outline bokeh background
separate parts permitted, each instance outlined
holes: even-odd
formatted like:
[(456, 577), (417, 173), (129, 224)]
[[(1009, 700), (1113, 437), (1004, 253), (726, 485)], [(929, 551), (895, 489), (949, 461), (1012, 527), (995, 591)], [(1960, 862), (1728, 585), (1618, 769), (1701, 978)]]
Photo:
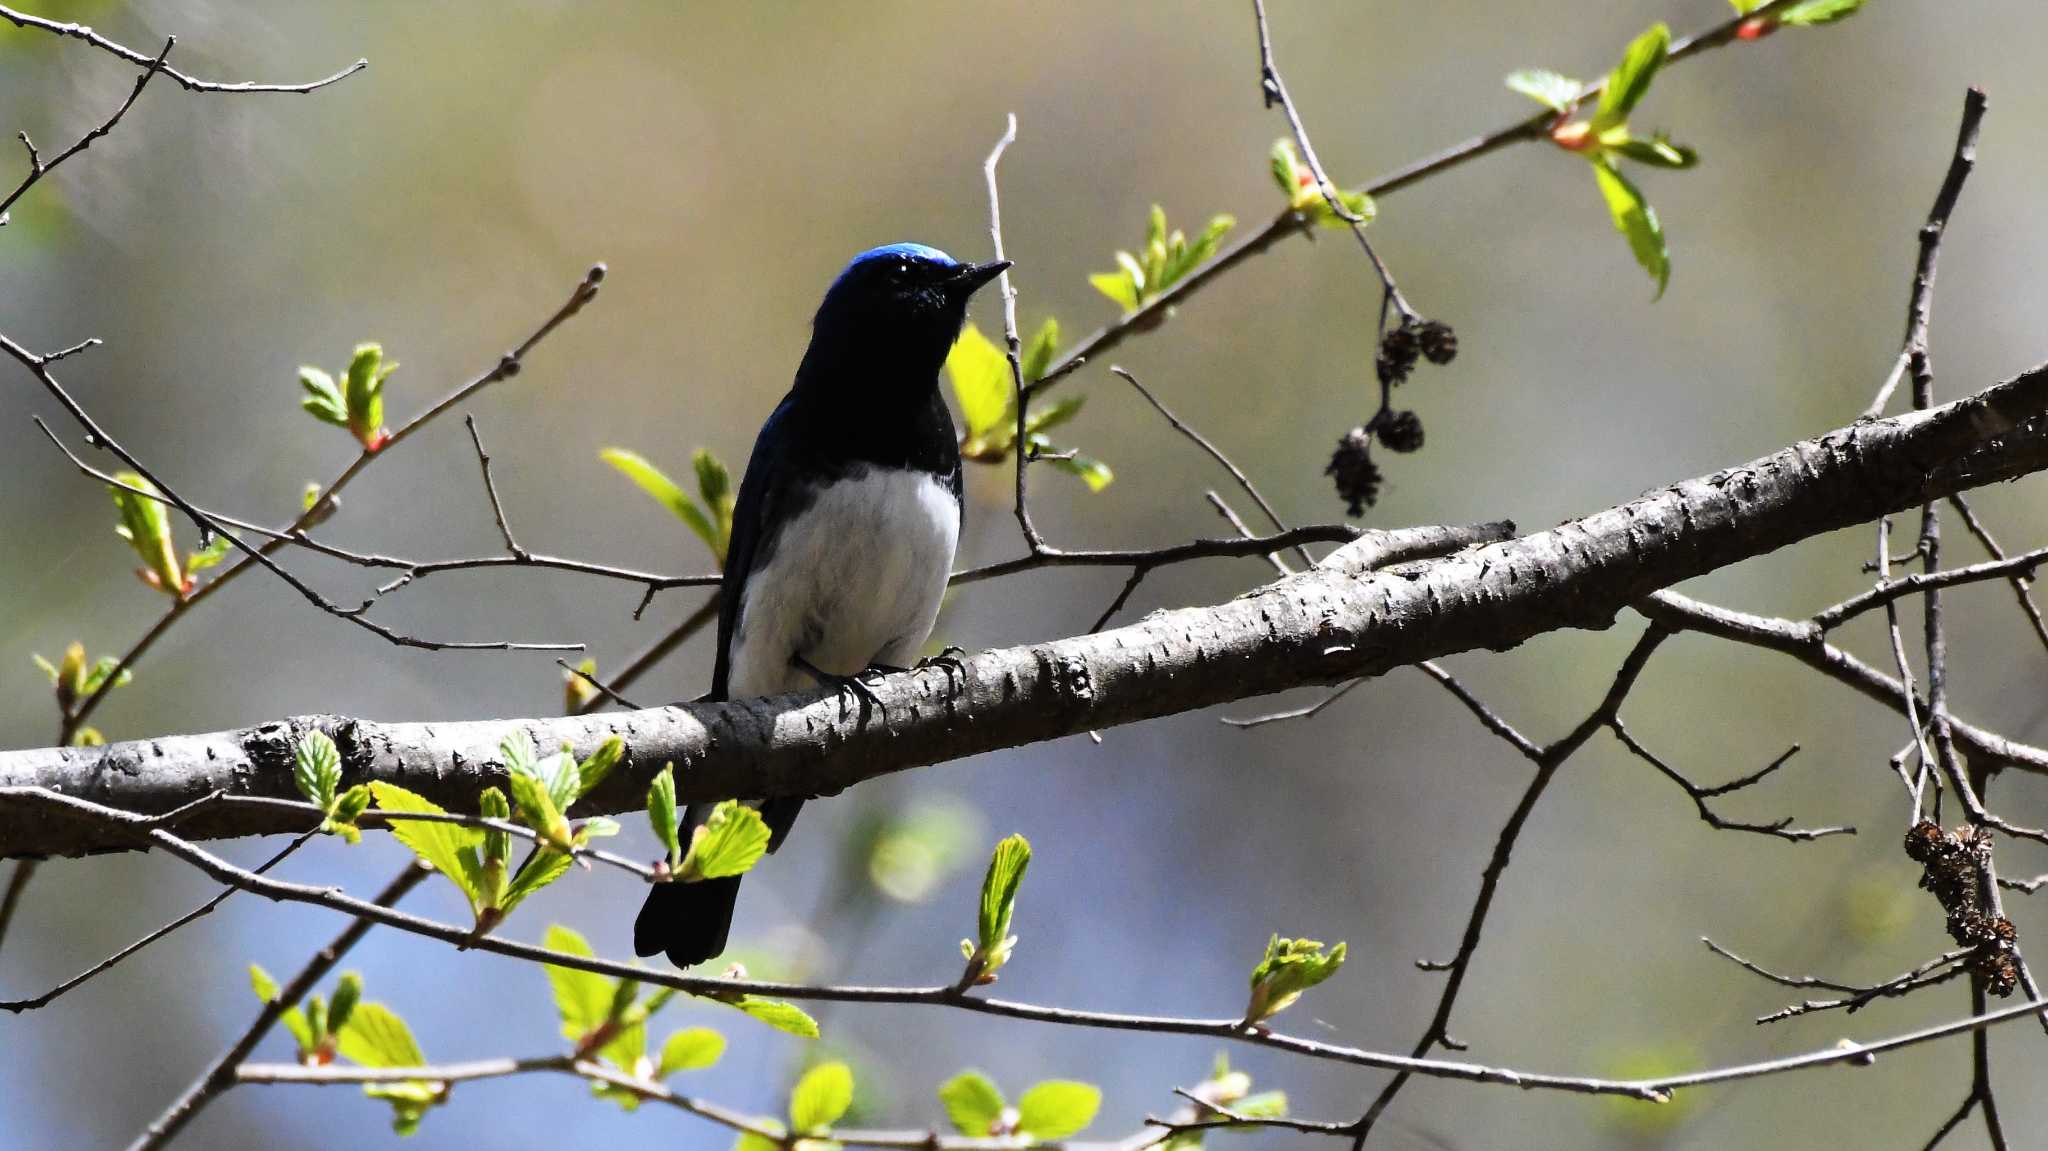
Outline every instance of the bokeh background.
[[(367, 55), (369, 71), (313, 96), (200, 96), (158, 82), (116, 132), (29, 195), (0, 239), (0, 327), (34, 348), (104, 338), (63, 376), (108, 427), (195, 500), (273, 520), (353, 453), (347, 436), (300, 413), (294, 371), (376, 338), (403, 364), (387, 393), (393, 423), (481, 369), (557, 305), (590, 261), (611, 265), (601, 300), (474, 404), (515, 526), (528, 547), (672, 571), (708, 566), (698, 542), (596, 458), (619, 444), (682, 473), (700, 444), (739, 464), (799, 357), (815, 298), (852, 251), (905, 237), (986, 256), (981, 160), (1013, 110), (1020, 133), (1003, 166), (1005, 220), (1027, 328), (1049, 313), (1080, 334), (1114, 314), (1084, 280), (1140, 238), (1152, 202), (1191, 228), (1220, 210), (1256, 227), (1279, 207), (1264, 157), (1284, 122), (1262, 108), (1246, 4), (234, 4), (203, 2), (33, 5), (147, 50), (175, 31), (181, 68), (230, 79), (305, 80)], [(1611, 228), (1583, 163), (1545, 147), (1514, 148), (1384, 199), (1373, 235), (1417, 306), (1456, 323), (1465, 351), (1403, 392), (1429, 428), (1426, 450), (1394, 461), (1373, 525), (1510, 517), (1535, 528), (1842, 424), (1864, 406), (1896, 352), (1915, 233), (1947, 161), (1965, 84), (1991, 91), (1981, 159), (1943, 254), (1935, 349), (1944, 394), (1980, 387), (2043, 358), (2048, 10), (2030, 0), (1878, 1), (1848, 23), (1726, 50), (1665, 73), (1638, 116), (1702, 150), (1698, 170), (1642, 176), (1670, 234), (1676, 273), (1660, 303)], [(1003, 994), (1083, 1007), (1230, 1015), (1269, 932), (1349, 941), (1348, 967), (1284, 1018), (1289, 1031), (1391, 1051), (1413, 1042), (1441, 984), (1412, 960), (1450, 953), (1496, 830), (1530, 770), (1417, 673), (1372, 683), (1313, 721), (1238, 733), (1202, 713), (918, 771), (812, 806), (791, 846), (749, 882), (736, 936), (756, 971), (914, 984), (951, 978), (988, 846), (1015, 830), (1037, 845)], [(1682, 637), (1657, 656), (1626, 713), (1639, 735), (1702, 781), (1744, 773), (1796, 741), (1807, 748), (1770, 786), (1723, 802), (1730, 814), (1859, 824), (1866, 834), (1803, 846), (1709, 831), (1679, 791), (1602, 739), (1571, 762), (1524, 835), (1453, 1026), (1478, 1060), (1560, 1072), (1640, 1072), (1766, 1057), (1963, 1014), (1962, 988), (1759, 1029), (1750, 1019), (1793, 998), (1707, 954), (1703, 933), (1776, 968), (1874, 982), (1949, 946), (1897, 843), (1896, 718), (1778, 657)], [(1529, 111), (1499, 77), (1530, 65), (1595, 76), (1654, 18), (1685, 32), (1725, 17), (1720, 0), (1276, 4), (1279, 59), (1333, 173), (1354, 183)], [(1283, 242), (1114, 355), (1249, 468), (1291, 521), (1341, 515), (1321, 470), (1335, 436), (1368, 413), (1374, 284), (1349, 241)], [(67, 1149), (123, 1142), (252, 1016), (246, 964), (288, 972), (340, 926), (328, 913), (244, 897), (50, 1009), (0, 1022), (0, 1146)], [(319, 709), (393, 720), (550, 714), (563, 689), (549, 656), (401, 651), (325, 616), (259, 573), (181, 623), (96, 719), (111, 738), (226, 727)], [(1418, 1080), (1391, 1113), (1389, 1147), (1918, 1147), (1966, 1089), (1966, 1045), (1952, 1041), (1841, 1069), (1705, 1091), (1668, 1110)], [(164, 604), (134, 579), (107, 497), (40, 440), (30, 413), (72, 430), (24, 372), (9, 370), (0, 405), (0, 744), (47, 743), (56, 717), (30, 653), (124, 648)], [(900, 1007), (825, 1011), (828, 1049), (857, 1061), (873, 1123), (936, 1122), (935, 1084), (969, 1064), (1015, 1089), (1053, 1075), (1105, 1086), (1098, 1135), (1124, 1134), (1208, 1071), (1214, 1042), (1044, 1028)], [(1042, 527), (1069, 545), (1153, 544), (1218, 530), (1200, 491), (1227, 481), (1099, 364), (1067, 385), (1091, 399), (1066, 438), (1118, 470), (1101, 495), (1047, 472), (1035, 482)], [(541, 971), (380, 931), (348, 959), (439, 1060), (550, 1053), (560, 1042)], [(29, 995), (210, 894), (203, 878), (167, 859), (126, 856), (46, 864), (0, 957), (0, 992)], [(633, 589), (559, 575), (444, 576), (390, 598), (382, 618), (443, 637), (581, 639), (607, 669), (696, 604), (669, 593), (636, 625)], [(431, 556), (497, 547), (466, 437), (452, 418), (377, 464), (326, 531), (340, 544)], [(464, 1085), (413, 1147), (724, 1146), (722, 1131), (659, 1108), (626, 1116), (567, 1079)], [(1527, 732), (1554, 736), (1594, 704), (1640, 621), (1448, 662)], [(53, 152), (119, 103), (133, 71), (80, 44), (0, 31), (0, 124)], [(1952, 596), (1958, 708), (2022, 738), (2048, 737), (2043, 656), (1999, 584)], [(195, 1148), (388, 1145), (385, 1109), (350, 1088), (235, 1090), (188, 1133)], [(968, 588), (952, 600), (941, 638), (971, 648), (1074, 634), (1115, 594), (1119, 572), (1061, 572)], [(1719, 573), (1690, 589), (1758, 611), (1804, 613), (1860, 588), (1867, 528)], [(733, 1040), (724, 1064), (678, 1085), (756, 1112), (777, 1112), (806, 1046), (715, 1007), (674, 1007), (668, 1022), (718, 1024)], [(860, 829), (892, 814), (940, 809), (958, 833), (922, 903), (891, 900), (869, 882)], [(639, 891), (612, 875), (576, 875), (527, 906), (505, 930), (524, 939), (559, 921), (623, 956)], [(1354, 1116), (1380, 1076), (1240, 1049), (1230, 1057), (1309, 1116)], [(1992, 1040), (2008, 1128), (2028, 1143), (2048, 1122), (2048, 1045), (2020, 1024)], [(401, 856), (380, 836), (304, 850), (284, 874), (370, 890)], [(1254, 561), (1224, 561), (1156, 574), (1131, 609), (1219, 600), (1267, 577)], [(1004, 471), (973, 473), (963, 562), (1016, 554)], [(1979, 506), (2015, 546), (2039, 545), (2048, 498), (2038, 480), (1982, 496)], [(700, 639), (632, 693), (656, 701), (703, 691), (711, 655)], [(2017, 821), (2048, 818), (2040, 787), (2011, 779), (1992, 796)], [(298, 565), (344, 599), (366, 579), (299, 558)], [(408, 906), (459, 917), (453, 892), (430, 884)], [(2048, 869), (2038, 847), (2006, 845), (2007, 874)], [(1846, 640), (1883, 660), (1870, 617)], [(2024, 942), (2048, 920), (2014, 897)], [(637, 823), (623, 849), (654, 853)]]

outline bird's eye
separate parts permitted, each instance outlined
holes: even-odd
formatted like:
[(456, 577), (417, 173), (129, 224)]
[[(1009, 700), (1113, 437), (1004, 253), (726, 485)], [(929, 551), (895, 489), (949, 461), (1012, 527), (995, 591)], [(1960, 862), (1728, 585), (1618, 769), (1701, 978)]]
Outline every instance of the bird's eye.
[(897, 279), (905, 279), (909, 276), (910, 267), (907, 262), (899, 262), (894, 269), (894, 274)]

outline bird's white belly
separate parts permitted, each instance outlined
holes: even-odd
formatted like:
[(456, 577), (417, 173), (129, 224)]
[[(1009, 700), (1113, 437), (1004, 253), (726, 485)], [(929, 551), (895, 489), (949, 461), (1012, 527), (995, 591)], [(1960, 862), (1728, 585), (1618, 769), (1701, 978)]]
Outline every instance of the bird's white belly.
[(871, 467), (823, 488), (765, 546), (773, 550), (747, 579), (733, 636), (728, 692), (735, 699), (815, 687), (813, 677), (792, 662), (798, 656), (831, 675), (854, 675), (879, 662), (906, 667), (915, 661), (935, 622), (954, 557), (960, 526), (960, 504), (950, 490), (926, 472)]

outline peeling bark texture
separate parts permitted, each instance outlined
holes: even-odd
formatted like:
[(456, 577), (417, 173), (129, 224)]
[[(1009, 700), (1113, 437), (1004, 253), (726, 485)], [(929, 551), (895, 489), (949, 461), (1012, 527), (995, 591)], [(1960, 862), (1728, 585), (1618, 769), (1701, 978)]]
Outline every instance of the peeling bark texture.
[[(1367, 536), (1322, 565), (1215, 606), (1162, 611), (1113, 631), (990, 652), (877, 680), (875, 708), (846, 693), (690, 705), (568, 718), (391, 724), (332, 716), (301, 717), (242, 730), (77, 748), (0, 752), (0, 787), (41, 787), (132, 812), (161, 813), (219, 790), (231, 795), (292, 797), (291, 743), (317, 727), (341, 748), (345, 785), (375, 779), (401, 784), (455, 811), (475, 811), (477, 791), (505, 774), (496, 746), (508, 732), (523, 728), (542, 749), (566, 744), (585, 755), (614, 732), (625, 739), (628, 761), (580, 807), (581, 814), (639, 809), (650, 777), (672, 761), (681, 800), (829, 794), (882, 774), (1314, 684), (1338, 682), (1466, 650), (1511, 648), (1533, 635), (1563, 628), (1606, 628), (1619, 611), (1681, 581), (1813, 536), (2048, 467), (2048, 364), (1977, 395), (1939, 408), (1855, 424), (1716, 474), (1679, 483), (1546, 531), (1380, 570), (1360, 571), (1385, 554), (1386, 537)], [(0, 856), (71, 854), (144, 847), (147, 831), (90, 821), (21, 793), (0, 797)], [(304, 813), (258, 805), (210, 804), (178, 822), (179, 834), (193, 839), (304, 830)]]

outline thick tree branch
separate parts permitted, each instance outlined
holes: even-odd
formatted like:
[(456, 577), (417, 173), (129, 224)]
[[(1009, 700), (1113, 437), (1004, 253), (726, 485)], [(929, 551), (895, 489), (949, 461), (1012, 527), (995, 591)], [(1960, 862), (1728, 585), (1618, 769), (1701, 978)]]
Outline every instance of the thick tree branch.
[[(594, 811), (638, 808), (648, 777), (672, 760), (681, 799), (828, 794), (882, 774), (1311, 684), (1334, 683), (1475, 648), (1506, 649), (1548, 630), (1607, 627), (1618, 612), (1673, 584), (1809, 537), (2048, 466), (2048, 368), (2044, 365), (1963, 401), (1836, 430), (1744, 465), (1669, 487), (1550, 530), (1429, 561), (1357, 575), (1358, 551), (1388, 546), (1382, 535), (1339, 549), (1320, 567), (1215, 606), (1159, 612), (1131, 626), (1061, 641), (981, 653), (954, 667), (934, 666), (879, 679), (872, 708), (817, 694), (548, 720), (389, 724), (329, 717), (293, 720), (236, 731), (80, 748), (0, 753), (0, 786), (42, 786), (131, 812), (161, 812), (219, 789), (236, 795), (290, 795), (290, 743), (311, 726), (328, 731), (342, 750), (346, 783), (378, 778), (399, 782), (459, 811), (471, 809), (478, 788), (503, 776), (496, 745), (515, 726), (545, 747), (568, 743), (586, 755), (613, 732), (626, 739), (628, 764), (592, 796)], [(40, 805), (0, 805), (0, 855), (64, 854), (139, 846), (142, 837), (67, 818)], [(181, 832), (197, 838), (303, 829), (303, 816), (236, 807), (194, 813)]]

